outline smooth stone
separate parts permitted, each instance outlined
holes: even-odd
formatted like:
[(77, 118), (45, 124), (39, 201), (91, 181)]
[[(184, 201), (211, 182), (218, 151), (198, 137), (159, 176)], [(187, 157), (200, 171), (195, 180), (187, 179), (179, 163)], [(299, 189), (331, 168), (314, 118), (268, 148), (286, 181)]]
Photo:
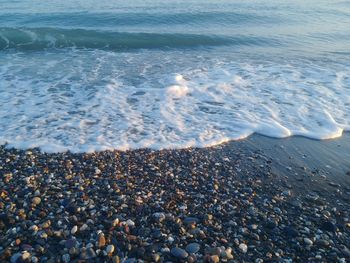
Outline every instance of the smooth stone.
[(108, 254), (112, 254), (113, 253), (115, 248), (114, 249), (114, 245), (108, 245), (106, 249), (106, 253)]
[(21, 259), (24, 261), (27, 261), (31, 256), (31, 254), (29, 252), (25, 251), (22, 253)]
[(220, 261), (220, 259), (218, 255), (214, 255), (210, 256), (210, 262), (213, 263), (219, 263)]
[(16, 263), (22, 256), (22, 254), (21, 253), (17, 253), (13, 255), (12, 254), (10, 261), (12, 263)]
[(184, 259), (188, 257), (188, 253), (183, 249), (176, 247), (175, 247), (171, 249), (171, 254), (176, 257), (179, 258)]
[(199, 219), (194, 217), (186, 217), (183, 222), (184, 222), (184, 224), (190, 225), (195, 224), (199, 222)]
[(101, 248), (105, 246), (106, 244), (106, 242), (104, 234), (100, 234), (98, 238), (98, 244), (97, 244), (99, 248)]
[(68, 249), (72, 248), (76, 246), (77, 242), (75, 239), (69, 239), (65, 241), (65, 247)]
[(78, 228), (76, 225), (74, 226), (73, 227), (70, 232), (71, 232), (72, 236), (73, 235), (77, 232)]
[(136, 259), (134, 258), (129, 258), (125, 260), (124, 263), (135, 263), (136, 261)]
[(313, 241), (308, 238), (304, 238), (304, 243), (308, 246), (312, 246), (313, 245)]
[(32, 199), (32, 203), (36, 205), (39, 205), (41, 202), (41, 198), (39, 197), (35, 197)]
[(126, 222), (126, 224), (130, 227), (134, 227), (135, 226), (135, 222), (130, 219), (129, 218)]
[(321, 229), (325, 231), (331, 232), (335, 232), (336, 230), (336, 226), (331, 222), (329, 221), (324, 222), (321, 226)]
[(287, 237), (292, 238), (294, 238), (298, 236), (298, 232), (292, 227), (288, 227), (288, 226), (284, 228), (284, 231)]
[(240, 252), (247, 253), (248, 247), (246, 244), (242, 243), (239, 245), (239, 249), (242, 251)]
[(65, 263), (71, 262), (70, 261), (70, 255), (69, 254), (66, 254), (62, 255), (62, 261)]
[(316, 241), (316, 244), (319, 246), (328, 247), (330, 243), (326, 240), (320, 239)]
[(82, 249), (80, 256), (81, 259), (86, 260), (91, 259), (96, 257), (96, 253), (95, 252), (92, 248), (87, 248), (89, 249)]
[(191, 243), (186, 246), (186, 251), (191, 254), (197, 253), (200, 249), (200, 245), (197, 243)]
[(164, 220), (166, 217), (164, 213), (154, 213), (153, 216), (154, 217), (156, 221), (160, 222), (164, 221)]

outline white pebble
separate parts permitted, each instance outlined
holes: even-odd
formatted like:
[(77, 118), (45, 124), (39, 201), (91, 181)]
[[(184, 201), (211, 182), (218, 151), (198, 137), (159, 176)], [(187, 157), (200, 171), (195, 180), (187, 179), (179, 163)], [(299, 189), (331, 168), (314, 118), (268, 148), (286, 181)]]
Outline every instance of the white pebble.
[(313, 241), (308, 238), (304, 238), (304, 243), (309, 246), (312, 246), (313, 245)]
[(239, 249), (244, 253), (247, 253), (248, 247), (246, 244), (242, 243), (239, 245)]
[(71, 229), (71, 234), (73, 234), (73, 235), (77, 232), (78, 228), (76, 225)]

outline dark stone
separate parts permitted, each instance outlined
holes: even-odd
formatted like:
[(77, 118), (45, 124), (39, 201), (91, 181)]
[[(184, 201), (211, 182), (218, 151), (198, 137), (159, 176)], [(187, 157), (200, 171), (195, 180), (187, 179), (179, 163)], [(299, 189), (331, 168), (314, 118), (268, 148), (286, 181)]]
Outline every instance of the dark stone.
[(336, 231), (336, 227), (333, 223), (329, 221), (326, 221), (322, 223), (321, 228), (324, 231), (334, 232)]
[(186, 251), (191, 254), (197, 253), (200, 249), (200, 245), (197, 243), (191, 243), (186, 246)]
[(295, 228), (288, 226), (284, 228), (284, 232), (287, 237), (290, 238), (294, 238), (298, 236), (298, 232), (295, 229)]
[(188, 257), (188, 253), (183, 249), (176, 247), (175, 247), (171, 249), (171, 254), (176, 257), (179, 258), (184, 259)]

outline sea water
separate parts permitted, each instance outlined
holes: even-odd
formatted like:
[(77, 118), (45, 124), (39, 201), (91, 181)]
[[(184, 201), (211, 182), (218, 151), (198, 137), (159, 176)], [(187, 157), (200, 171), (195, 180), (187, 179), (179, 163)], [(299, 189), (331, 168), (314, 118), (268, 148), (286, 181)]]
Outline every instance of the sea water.
[(344, 130), (350, 130), (350, 1), (320, 1), (224, 0), (202, 1), (196, 0), (153, 1), (143, 0), (68, 0), (64, 1), (0, 0), (0, 143), (20, 148), (37, 147), (50, 152), (70, 150), (76, 152), (110, 149), (161, 148), (203, 147), (241, 138), (257, 133), (278, 138), (299, 135), (317, 139), (327, 139), (341, 136)]

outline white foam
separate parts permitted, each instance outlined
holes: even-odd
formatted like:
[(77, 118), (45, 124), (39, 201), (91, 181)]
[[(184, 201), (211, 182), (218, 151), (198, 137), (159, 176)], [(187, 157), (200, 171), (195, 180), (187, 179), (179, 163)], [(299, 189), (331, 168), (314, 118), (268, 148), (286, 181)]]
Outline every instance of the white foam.
[(344, 130), (350, 130), (350, 64), (346, 63), (329, 62), (325, 63), (299, 59), (285, 61), (281, 59), (268, 61), (255, 58), (244, 58), (233, 60), (222, 60), (199, 57), (191, 58), (170, 52), (157, 54), (151, 53), (125, 53), (78, 51), (73, 50), (60, 53), (17, 54), (9, 52), (0, 55), (0, 143), (20, 148), (39, 147), (45, 151), (52, 152), (70, 150), (74, 152), (114, 149), (130, 149), (148, 147), (157, 149), (166, 148), (199, 147), (210, 146), (230, 140), (241, 139), (255, 133), (281, 138), (297, 135), (318, 139), (329, 139), (341, 136)]

